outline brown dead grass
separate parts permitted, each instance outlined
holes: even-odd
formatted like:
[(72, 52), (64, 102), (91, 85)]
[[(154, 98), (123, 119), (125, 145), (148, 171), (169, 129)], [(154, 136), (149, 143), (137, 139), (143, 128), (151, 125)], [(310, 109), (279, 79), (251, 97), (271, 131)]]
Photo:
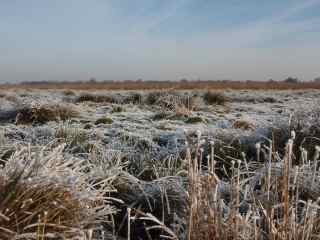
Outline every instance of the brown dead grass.
[(44, 105), (29, 107), (20, 108), (16, 117), (16, 124), (25, 124), (38, 123), (42, 124), (47, 122), (50, 121), (61, 121), (59, 120), (65, 121), (74, 117), (77, 117), (79, 114), (77, 110), (72, 106), (74, 105), (64, 104), (53, 104), (49, 105)]
[[(8, 216), (12, 217), (0, 218), (0, 226), (7, 231), (0, 231), (0, 235), (1, 239), (13, 239), (16, 234), (26, 235), (31, 234), (41, 236), (45, 239), (45, 233), (62, 233), (75, 227), (77, 222), (80, 222), (80, 219), (85, 216), (81, 215), (82, 211), (83, 205), (65, 189), (64, 189), (51, 183), (40, 187), (36, 185), (32, 186), (18, 185), (14, 187), (14, 192), (7, 192), (7, 198), (2, 199), (0, 206), (0, 210)], [(8, 185), (0, 186), (3, 191), (10, 189)], [(28, 239), (27, 237), (21, 239)]]
[(232, 89), (237, 90), (247, 89), (252, 90), (268, 90), (309, 89), (320, 89), (320, 83), (316, 82), (304, 82), (296, 83), (276, 82), (254, 81), (190, 81), (186, 82), (176, 81), (170, 81), (113, 81), (91, 82), (86, 81), (68, 82), (26, 82), (18, 84), (4, 84), (0, 85), (0, 89), (62, 89), (85, 90), (162, 90), (167, 89), (186, 90), (197, 89), (220, 90)]

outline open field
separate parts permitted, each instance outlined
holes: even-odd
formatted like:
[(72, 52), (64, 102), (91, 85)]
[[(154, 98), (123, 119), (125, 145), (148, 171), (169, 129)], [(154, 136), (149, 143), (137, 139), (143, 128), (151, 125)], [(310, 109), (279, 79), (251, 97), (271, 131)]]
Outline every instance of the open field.
[(294, 89), (298, 90), (307, 89), (320, 89), (320, 82), (318, 81), (303, 82), (293, 83), (281, 81), (214, 81), (143, 81), (134, 81), (130, 80), (128, 81), (103, 81), (99, 82), (93, 81), (55, 82), (57, 81), (47, 82), (29, 82), (14, 84), (0, 84), (0, 89), (62, 89), (85, 90), (162, 90), (166, 89), (185, 90), (201, 90), (205, 89), (216, 90), (223, 90), (227, 89), (240, 90), (289, 90)]
[(17, 239), (79, 239), (83, 240), (114, 239), (188, 239), (192, 240), (251, 239), (318, 239), (320, 235), (320, 174), (319, 170), (320, 138), (320, 85), (315, 83), (224, 83), (220, 82), (182, 83), (135, 82), (131, 84), (125, 83), (45, 83), (13, 85), (1, 85), (0, 93), (0, 239), (6, 240)]

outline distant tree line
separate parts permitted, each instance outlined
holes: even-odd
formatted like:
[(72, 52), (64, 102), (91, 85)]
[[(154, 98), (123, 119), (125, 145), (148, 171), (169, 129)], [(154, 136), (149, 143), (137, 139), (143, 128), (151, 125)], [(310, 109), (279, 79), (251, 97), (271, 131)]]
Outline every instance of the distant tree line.
[[(22, 84), (27, 85), (40, 84), (67, 84), (74, 83), (72, 84), (80, 83), (78, 84), (85, 83), (92, 83), (90, 84), (101, 83), (111, 84), (122, 83), (186, 83), (184, 84), (190, 83), (194, 83), (198, 82), (205, 83), (243, 83), (249, 83), (247, 84), (254, 83), (274, 83), (274, 84), (283, 82), (281, 83), (297, 84), (301, 82), (302, 83), (297, 77), (291, 77), (291, 76), (283, 80), (277, 80), (271, 79), (263, 81), (251, 80), (242, 81), (238, 80), (201, 80), (200, 78), (196, 79), (191, 79), (183, 78), (179, 80), (144, 80), (141, 78), (134, 80), (97, 80), (97, 79), (93, 77), (87, 80), (64, 81), (49, 80), (37, 81), (23, 81), (19, 83)], [(313, 80), (308, 82), (320, 83), (320, 77), (318, 77)]]
[(295, 83), (293, 84), (298, 83), (299, 83), (299, 79), (297, 78), (291, 77), (289, 77), (285, 79), (284, 82), (287, 83)]

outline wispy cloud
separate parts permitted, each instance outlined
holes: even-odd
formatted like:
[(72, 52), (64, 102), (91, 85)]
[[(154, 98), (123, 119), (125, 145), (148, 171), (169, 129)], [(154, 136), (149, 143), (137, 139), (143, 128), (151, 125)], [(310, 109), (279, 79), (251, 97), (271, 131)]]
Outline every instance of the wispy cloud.
[(301, 1), (297, 4), (293, 5), (293, 6), (288, 8), (284, 13), (279, 14), (274, 17), (272, 22), (276, 22), (279, 21), (284, 20), (301, 12), (307, 9), (311, 8), (320, 4), (320, 0), (303, 0), (305, 1)]
[(301, 33), (310, 30), (320, 29), (320, 18), (314, 18), (297, 21), (288, 21), (286, 20), (304, 11), (320, 4), (320, 0), (309, 0), (289, 7), (284, 11), (277, 12), (270, 16), (261, 18), (261, 19), (238, 26), (234, 26), (232, 29), (227, 29), (223, 31), (213, 32), (208, 32), (206, 38), (202, 38), (202, 41), (209, 41), (219, 46), (232, 47), (253, 47), (264, 42), (270, 42), (271, 39), (275, 40), (272, 44), (276, 45), (276, 39), (293, 33)]
[[(195, 36), (191, 31), (189, 37), (181, 36), (186, 44), (188, 42), (190, 47), (205, 46), (209, 48), (213, 45), (219, 48), (255, 47), (264, 43), (273, 42), (276, 46), (276, 40), (291, 34), (304, 32), (319, 28), (319, 18), (308, 18), (297, 21), (290, 20), (291, 18), (300, 14), (305, 11), (320, 5), (320, 0), (307, 0), (303, 1), (298, 1), (284, 9), (280, 8), (267, 16), (263, 16), (259, 19), (241, 24), (235, 24), (227, 29), (219, 30), (207, 28)], [(144, 45), (156, 44), (160, 41), (164, 44), (170, 44), (170, 38), (173, 45), (177, 39), (178, 41), (180, 36), (161, 35), (157, 35), (158, 39), (149, 38), (152, 34), (152, 30), (156, 30), (162, 24), (168, 21), (166, 26), (170, 27), (169, 19), (179, 16), (182, 12), (188, 8), (190, 4), (197, 0), (183, 0), (167, 1), (165, 0), (161, 2), (161, 8), (151, 11), (153, 5), (158, 2), (154, 1), (145, 8), (141, 5), (140, 13), (133, 18), (129, 18), (121, 27), (125, 29), (124, 35), (129, 39), (135, 39), (144, 43)], [(206, 1), (199, 1), (199, 4), (206, 4)], [(226, 9), (226, 18), (228, 16)]]

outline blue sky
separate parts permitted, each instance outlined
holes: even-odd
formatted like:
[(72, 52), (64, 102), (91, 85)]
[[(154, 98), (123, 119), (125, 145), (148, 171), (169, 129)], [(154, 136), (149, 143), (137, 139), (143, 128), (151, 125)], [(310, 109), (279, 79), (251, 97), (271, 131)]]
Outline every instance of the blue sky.
[(307, 80), (320, 76), (320, 0), (230, 0), (226, 1), (204, 0), (30, 0), (0, 0), (0, 81), (76, 80), (94, 77), (98, 79), (178, 79), (184, 78), (195, 79), (217, 79), (262, 80), (271, 78), (282, 79), (290, 75)]

